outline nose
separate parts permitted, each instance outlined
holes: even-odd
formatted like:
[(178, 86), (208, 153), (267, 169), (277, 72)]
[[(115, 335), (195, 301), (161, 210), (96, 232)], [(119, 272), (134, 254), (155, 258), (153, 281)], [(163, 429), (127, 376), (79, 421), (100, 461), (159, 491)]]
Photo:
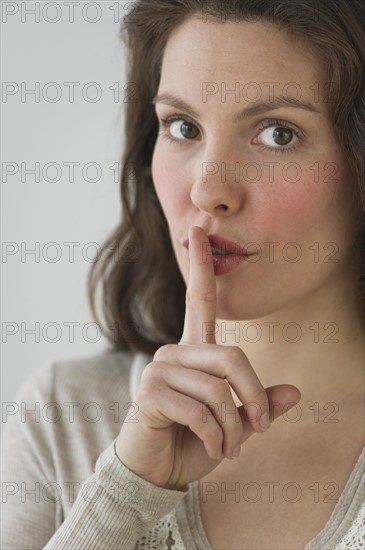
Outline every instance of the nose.
[(237, 156), (232, 155), (232, 151), (228, 151), (228, 147), (218, 143), (215, 148), (206, 149), (203, 156), (205, 158), (200, 157), (196, 172), (196, 178), (191, 188), (190, 196), (193, 203), (199, 209), (212, 215), (222, 214), (231, 215), (242, 209), (245, 191), (241, 176), (241, 171), (242, 163), (237, 160)]

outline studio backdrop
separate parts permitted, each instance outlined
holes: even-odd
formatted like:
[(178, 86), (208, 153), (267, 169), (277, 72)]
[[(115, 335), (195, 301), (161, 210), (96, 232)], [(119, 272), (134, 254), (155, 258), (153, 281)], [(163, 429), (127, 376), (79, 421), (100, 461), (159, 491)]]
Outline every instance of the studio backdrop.
[(51, 361), (90, 355), (101, 352), (109, 345), (102, 330), (93, 319), (87, 300), (87, 275), (106, 237), (118, 222), (120, 215), (119, 180), (120, 162), (123, 146), (123, 113), (126, 101), (133, 100), (133, 84), (125, 81), (124, 49), (118, 34), (122, 17), (133, 8), (133, 2), (115, 1), (81, 2), (1, 1), (1, 44), (2, 126), (1, 143), (2, 193), (1, 225), (2, 233), (2, 281), (1, 304), (2, 344), (2, 401), (12, 401), (18, 388), (32, 371)]

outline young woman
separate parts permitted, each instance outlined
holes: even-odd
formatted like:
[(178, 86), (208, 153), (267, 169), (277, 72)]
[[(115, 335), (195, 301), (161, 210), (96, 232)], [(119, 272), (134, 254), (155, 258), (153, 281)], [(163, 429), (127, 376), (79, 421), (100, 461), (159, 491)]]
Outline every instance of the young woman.
[[(50, 365), (38, 371), (17, 395), (26, 412), (9, 414), (5, 439), (3, 548), (90, 549), (267, 549), (362, 548), (364, 544), (364, 324), (363, 320), (365, 55), (363, 38), (365, 14), (363, 0), (259, 0), (255, 1), (137, 0), (122, 29), (129, 49), (130, 102), (126, 114), (126, 144), (121, 182), (123, 221), (104, 246), (105, 255), (90, 275), (92, 306), (97, 283), (103, 279), (104, 307), (112, 344), (108, 354)], [(25, 414), (37, 402), (41, 414)]]

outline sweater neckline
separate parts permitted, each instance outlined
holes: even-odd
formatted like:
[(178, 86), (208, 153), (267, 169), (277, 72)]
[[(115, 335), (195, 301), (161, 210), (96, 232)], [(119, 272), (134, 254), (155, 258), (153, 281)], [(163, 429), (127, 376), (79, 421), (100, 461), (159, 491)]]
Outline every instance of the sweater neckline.
[[(354, 506), (361, 507), (362, 495), (357, 502), (354, 498), (356, 494), (361, 492), (361, 480), (364, 474), (365, 464), (365, 446), (364, 446), (351, 473), (335, 506), (329, 519), (323, 527), (305, 546), (303, 550), (311, 550), (317, 548), (319, 544), (327, 543), (336, 536), (336, 540), (340, 540), (350, 526), (345, 520), (349, 508)], [(195, 480), (189, 484), (189, 496), (192, 501), (194, 523), (195, 523), (192, 533), (197, 534), (198, 540), (195, 540), (198, 549), (203, 545), (205, 550), (214, 550), (210, 544), (202, 522), (199, 495), (199, 480)], [(350, 519), (355, 520), (357, 510), (355, 510)], [(345, 531), (343, 532), (344, 523), (346, 523), (345, 527)], [(192, 518), (189, 513), (187, 517)]]

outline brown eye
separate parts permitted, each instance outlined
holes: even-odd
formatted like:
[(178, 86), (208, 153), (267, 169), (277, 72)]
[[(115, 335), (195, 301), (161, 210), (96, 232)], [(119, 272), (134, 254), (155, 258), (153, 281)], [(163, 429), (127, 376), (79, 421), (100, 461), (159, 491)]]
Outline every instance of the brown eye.
[(273, 134), (273, 138), (275, 142), (279, 145), (287, 145), (292, 141), (294, 132), (288, 128), (280, 127), (274, 130)]
[(263, 144), (269, 147), (278, 149), (286, 147), (295, 143), (299, 139), (297, 133), (292, 129), (288, 127), (282, 126), (278, 124), (272, 124), (263, 130), (259, 133), (259, 141)]
[(187, 121), (181, 120), (175, 120), (170, 126), (170, 132), (173, 137), (180, 140), (183, 138), (188, 140), (195, 139), (199, 135), (199, 131), (197, 127), (193, 124)]

